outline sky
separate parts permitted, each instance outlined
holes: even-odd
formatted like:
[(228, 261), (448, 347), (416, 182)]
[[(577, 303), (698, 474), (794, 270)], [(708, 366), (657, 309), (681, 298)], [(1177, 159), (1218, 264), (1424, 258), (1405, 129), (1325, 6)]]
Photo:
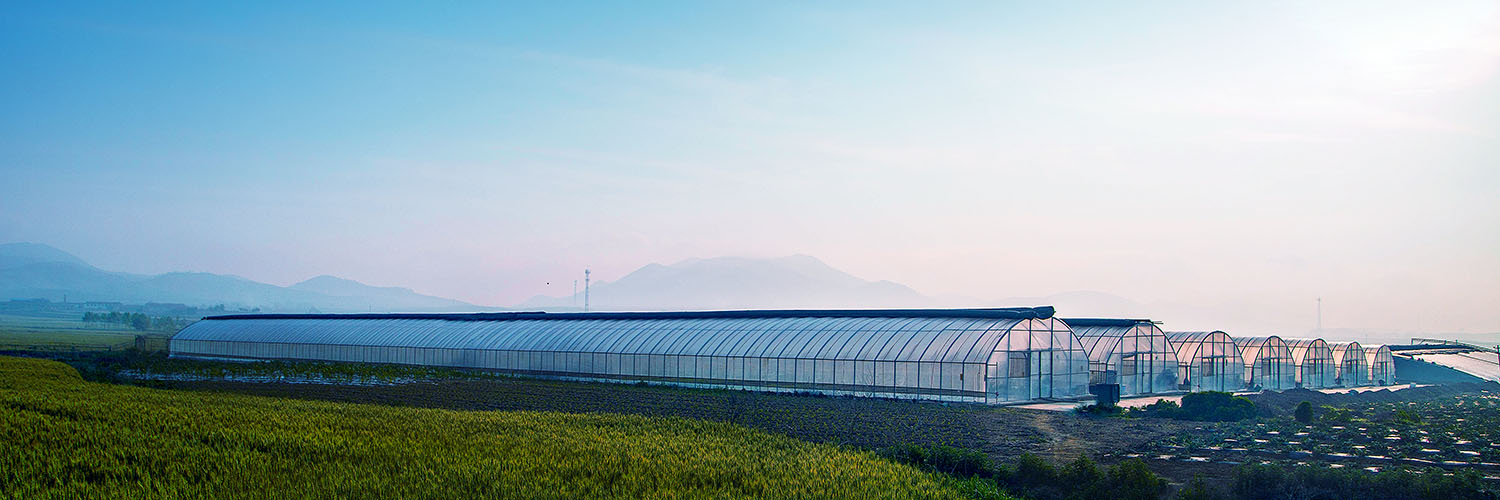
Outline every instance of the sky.
[(502, 307), (538, 294), (566, 295), (584, 267), (611, 281), (643, 265), (701, 257), (811, 255), (863, 278), (897, 281), (928, 295), (993, 299), (1093, 289), (1137, 300), (1264, 312), (1265, 328), (1312, 324), (1319, 296), (1328, 327), (1417, 327), (1428, 330), (1500, 332), (1500, 2), (759, 2), (277, 3), (22, 3), (0, 10), (0, 240), (48, 243), (110, 270), (146, 273), (190, 270), (232, 274), (285, 286), (321, 273)]

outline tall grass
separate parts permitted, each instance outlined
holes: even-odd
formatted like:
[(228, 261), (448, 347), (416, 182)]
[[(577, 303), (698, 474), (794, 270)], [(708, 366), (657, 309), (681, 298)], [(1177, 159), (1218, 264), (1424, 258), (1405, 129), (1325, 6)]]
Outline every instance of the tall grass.
[(237, 395), (169, 391), (85, 382), (68, 366), (49, 361), (0, 357), (0, 497), (27, 498), (856, 498), (960, 498), (966, 495), (993, 496), (993, 491), (971, 491), (975, 485), (882, 460), (870, 454), (804, 442), (728, 424), (675, 418), (531, 412), (466, 412), (288, 400)]

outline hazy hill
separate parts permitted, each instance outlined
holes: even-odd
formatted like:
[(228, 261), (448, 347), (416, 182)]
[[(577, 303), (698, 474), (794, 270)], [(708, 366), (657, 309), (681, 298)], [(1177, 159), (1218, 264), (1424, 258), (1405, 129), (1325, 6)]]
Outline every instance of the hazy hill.
[[(798, 255), (788, 257), (764, 259), (729, 257), (687, 260), (671, 265), (649, 264), (611, 283), (599, 283), (591, 288), (591, 307), (595, 310), (740, 309), (753, 308), (853, 308), (928, 307), (934, 305), (932, 300), (903, 285), (887, 281), (867, 281), (831, 267), (814, 257)], [(557, 297), (537, 296), (517, 307), (536, 309), (569, 309), (575, 303), (571, 296)]]
[(410, 311), (415, 312), (450, 311), (472, 311), (486, 308), (454, 300), (422, 295), (405, 288), (372, 286), (331, 276), (320, 276), (286, 288), (236, 276), (196, 272), (176, 272), (150, 276), (111, 272), (98, 269), (75, 256), (46, 245), (30, 243), (0, 244), (0, 300), (38, 298), (60, 301), (65, 295), (68, 301), (110, 301), (130, 303), (161, 302), (204, 306), (223, 304), (231, 307), (260, 308), (267, 311), (308, 312)]

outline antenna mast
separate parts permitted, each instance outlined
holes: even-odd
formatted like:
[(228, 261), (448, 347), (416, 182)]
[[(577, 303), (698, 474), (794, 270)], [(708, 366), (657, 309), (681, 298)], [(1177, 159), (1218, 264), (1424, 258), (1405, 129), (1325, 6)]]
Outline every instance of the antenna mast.
[(573, 282), (572, 305), (575, 307), (577, 306), (577, 301), (578, 297), (577, 288), (578, 281), (575, 279)]
[(1321, 297), (1317, 297), (1317, 333), (1321, 338), (1323, 331), (1322, 319), (1321, 304)]
[(589, 291), (590, 275), (591, 271), (587, 268), (585, 270), (585, 279), (584, 306), (583, 311), (587, 312), (589, 308)]

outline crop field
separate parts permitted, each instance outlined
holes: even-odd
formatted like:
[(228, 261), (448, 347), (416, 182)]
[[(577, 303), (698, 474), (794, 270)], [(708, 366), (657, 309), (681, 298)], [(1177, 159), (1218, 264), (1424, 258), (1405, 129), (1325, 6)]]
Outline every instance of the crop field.
[(778, 436), (729, 424), (674, 418), (534, 412), (470, 412), (289, 400), (239, 395), (171, 391), (85, 382), (66, 364), (41, 360), (0, 357), (0, 496), (15, 498), (266, 498), (272, 491), (279, 498), (470, 498), (683, 498), (716, 497), (837, 498), (958, 498), (975, 495), (974, 484), (896, 464), (870, 454)]
[(0, 350), (24, 350), (39, 351), (62, 350), (108, 350), (129, 348), (134, 342), (136, 334), (141, 333), (123, 325), (113, 325), (98, 323), (86, 323), (73, 319), (4, 315), (0, 315)]
[(567, 382), (516, 378), (502, 378), (487, 380), (456, 380), (383, 386), (350, 386), (232, 381), (159, 381), (159, 386), (185, 390), (249, 394), (302, 399), (433, 408), (489, 410), (535, 410), (583, 413), (601, 412), (650, 416), (673, 416), (733, 423), (810, 441), (876, 450), (893, 445), (950, 446), (980, 451), (1004, 462), (1029, 452), (1055, 461), (1071, 460), (1083, 454), (1098, 455), (1130, 449), (1197, 424), (1162, 420), (1088, 419), (1060, 412), (847, 397), (826, 397), (620, 384)]
[(1206, 431), (1186, 432), (1157, 441), (1144, 448), (1145, 453), (1166, 459), (1191, 460), (1274, 460), (1317, 461), (1335, 467), (1358, 467), (1376, 471), (1398, 465), (1415, 466), (1441, 466), (1453, 469), (1472, 468), (1500, 474), (1500, 394), (1489, 392), (1448, 397), (1434, 400), (1357, 403), (1336, 407), (1325, 406), (1308, 422), (1304, 423), (1287, 416), (1214, 426)]

